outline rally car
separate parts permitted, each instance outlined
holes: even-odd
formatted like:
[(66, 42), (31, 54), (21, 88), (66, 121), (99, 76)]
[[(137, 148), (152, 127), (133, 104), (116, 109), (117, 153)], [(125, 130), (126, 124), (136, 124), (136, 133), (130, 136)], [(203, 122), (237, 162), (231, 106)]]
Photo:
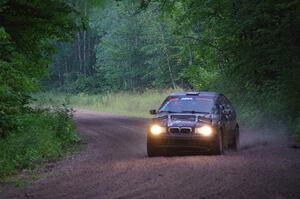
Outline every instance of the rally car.
[(224, 149), (231, 149), (238, 150), (239, 146), (239, 126), (236, 120), (236, 113), (230, 101), (222, 94), (214, 92), (179, 92), (172, 94), (166, 98), (158, 110), (150, 110), (150, 114), (155, 115), (152, 119), (151, 123), (147, 129), (147, 152), (149, 157), (163, 155), (169, 152), (195, 151), (198, 152), (206, 151), (213, 154), (219, 155), (223, 153)]

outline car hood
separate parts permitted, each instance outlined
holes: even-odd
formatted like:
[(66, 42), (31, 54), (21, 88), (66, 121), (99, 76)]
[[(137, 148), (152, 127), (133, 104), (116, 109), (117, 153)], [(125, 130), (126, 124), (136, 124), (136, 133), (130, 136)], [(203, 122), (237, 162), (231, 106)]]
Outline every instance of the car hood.
[(153, 117), (153, 122), (158, 123), (159, 123), (163, 126), (170, 127), (190, 127), (192, 128), (198, 126), (202, 124), (211, 124), (212, 122), (211, 116), (210, 115), (196, 114), (158, 114), (154, 119)]

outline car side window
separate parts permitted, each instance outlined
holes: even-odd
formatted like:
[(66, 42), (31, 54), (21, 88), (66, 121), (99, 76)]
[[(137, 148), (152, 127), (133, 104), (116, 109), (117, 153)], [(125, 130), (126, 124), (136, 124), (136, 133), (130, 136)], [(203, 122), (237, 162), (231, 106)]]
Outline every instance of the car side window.
[(223, 109), (227, 108), (228, 104), (226, 98), (223, 96), (221, 96), (220, 99), (220, 105), (221, 105), (225, 108)]
[(232, 107), (230, 102), (229, 101), (225, 96), (221, 96), (220, 99), (221, 104), (225, 107), (223, 108), (231, 108)]
[(222, 96), (224, 103), (225, 108), (230, 109), (232, 113), (232, 117), (235, 118), (236, 117), (236, 113), (230, 101), (224, 96)]
[(213, 106), (212, 111), (212, 113), (215, 114), (219, 114), (221, 110), (219, 107), (219, 103), (217, 103)]
[(218, 107), (219, 113), (221, 113), (225, 108), (224, 103), (220, 97), (217, 101), (217, 103), (216, 103)]

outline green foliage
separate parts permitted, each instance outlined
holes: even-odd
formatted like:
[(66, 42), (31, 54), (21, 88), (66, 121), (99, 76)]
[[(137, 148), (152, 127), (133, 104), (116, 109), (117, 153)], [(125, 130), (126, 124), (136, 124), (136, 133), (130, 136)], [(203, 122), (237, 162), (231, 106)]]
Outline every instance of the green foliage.
[(192, 85), (193, 85), (194, 89), (199, 90), (207, 90), (213, 88), (216, 81), (218, 81), (219, 75), (216, 71), (210, 71), (207, 69), (203, 67), (200, 67), (196, 65), (197, 66), (192, 66), (188, 67), (185, 71), (185, 76)]
[(77, 41), (73, 44), (63, 44), (54, 64), (50, 66), (51, 75), (47, 84), (56, 83), (58, 90), (76, 93), (100, 93), (126, 91), (141, 91), (145, 89), (179, 87), (201, 90), (206, 89), (219, 91), (228, 96), (237, 108), (242, 123), (246, 124), (263, 125), (272, 122), (280, 123), (284, 122), (296, 129), (297, 123), (296, 118), (300, 117), (300, 107), (298, 101), (300, 97), (299, 65), (300, 39), (299, 14), (300, 0), (289, 1), (279, 0), (275, 2), (270, 0), (264, 1), (255, 0), (249, 1), (223, 0), (219, 1), (201, 0), (154, 0), (130, 1), (126, 0), (107, 3), (105, 9), (98, 11), (84, 1), (77, 1), (81, 13), (90, 19), (87, 32), (81, 31), (77, 36)]
[[(125, 90), (141, 90), (149, 88), (164, 88), (182, 86), (181, 76), (185, 64), (179, 55), (178, 42), (178, 38), (173, 35), (171, 26), (175, 26), (170, 18), (166, 17), (162, 17), (159, 9), (157, 5), (153, 5), (146, 11), (137, 13), (140, 5), (138, 1), (122, 1), (108, 3), (106, 8), (100, 12), (91, 12), (88, 14), (90, 18), (88, 32), (79, 34), (77, 40), (74, 45), (60, 44), (61, 50), (54, 60), (54, 64), (50, 68), (51, 75), (45, 85), (58, 82), (59, 91), (74, 92), (85, 92), (92, 93), (107, 92)], [(83, 57), (86, 57), (86, 64), (80, 64)]]
[(36, 164), (46, 160), (50, 160), (58, 158), (71, 146), (78, 141), (78, 137), (74, 133), (74, 127), (71, 117), (71, 113), (66, 110), (53, 110), (49, 111), (41, 110), (33, 110), (28, 106), (32, 99), (28, 94), (38, 90), (41, 78), (46, 74), (48, 65), (51, 61), (55, 46), (58, 41), (70, 41), (73, 37), (75, 32), (83, 27), (85, 21), (71, 4), (66, 1), (56, 0), (47, 1), (39, 0), (32, 1), (16, 0), (5, 0), (0, 2), (0, 109), (0, 177), (6, 176), (24, 168), (33, 168)]
[(18, 124), (18, 128), (13, 131), (3, 139), (0, 139), (0, 177), (2, 177), (13, 174), (19, 170), (27, 168), (31, 169), (46, 160), (54, 160), (62, 156), (66, 151), (70, 151), (75, 143), (79, 142), (78, 136), (74, 134), (74, 124), (72, 120), (72, 111), (65, 108), (57, 108), (50, 112), (47, 110), (40, 110), (20, 115), (14, 118)]
[(294, 131), (294, 133), (298, 139), (299, 141), (300, 139), (300, 117), (299, 117), (295, 119), (293, 124), (292, 128)]
[(299, 0), (289, 1), (245, 1), (227, 0), (219, 1), (197, 0), (187, 1), (183, 0), (175, 1), (159, 1), (166, 12), (172, 15), (177, 23), (177, 33), (192, 42), (194, 55), (194, 65), (186, 70), (187, 80), (196, 88), (208, 88), (222, 92), (228, 96), (238, 108), (244, 122), (253, 122), (257, 124), (263, 124), (271, 119), (275, 121), (292, 122), (295, 118), (299, 117), (300, 107), (296, 100), (300, 98), (299, 69), (300, 35)]
[(53, 41), (66, 41), (72, 38), (74, 31), (78, 30), (81, 25), (81, 18), (73, 7), (65, 2), (58, 0), (45, 1), (39, 0), (34, 1), (12, 0), (5, 0), (0, 3), (0, 96), (0, 136), (3, 137), (9, 132), (15, 130), (19, 125), (16, 119), (20, 114), (28, 112), (26, 106), (30, 99), (27, 95), (27, 93), (37, 90), (39, 81), (47, 71), (47, 66), (50, 61), (51, 56), (54, 51)]

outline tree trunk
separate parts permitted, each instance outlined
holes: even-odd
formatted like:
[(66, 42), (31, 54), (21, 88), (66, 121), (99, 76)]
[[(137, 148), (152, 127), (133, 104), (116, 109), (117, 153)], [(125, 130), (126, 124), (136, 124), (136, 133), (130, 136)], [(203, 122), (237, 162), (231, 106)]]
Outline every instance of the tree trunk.
[(64, 80), (63, 73), (61, 71), (61, 67), (58, 72), (59, 82), (60, 87), (64, 85)]
[(77, 33), (77, 38), (78, 50), (78, 54), (79, 68), (80, 74), (82, 71), (82, 65), (81, 50), (81, 45), (80, 32)]
[(88, 66), (87, 70), (87, 74), (91, 74), (92, 72), (91, 73), (92, 69), (91, 56), (90, 50), (91, 52), (91, 36), (89, 33), (87, 36), (87, 66)]
[(86, 76), (86, 30), (84, 30), (83, 33), (83, 65), (82, 63), (83, 68), (83, 72)]
[(190, 43), (188, 43), (189, 55), (189, 66), (193, 65), (193, 55), (191, 49)]
[[(86, 68), (87, 63), (86, 65), (86, 36), (87, 32), (85, 29), (83, 32), (83, 71), (86, 76), (87, 71)], [(85, 0), (84, 7), (84, 16), (87, 17), (87, 7), (86, 2)]]
[(160, 29), (161, 37), (163, 45), (163, 50), (167, 60), (168, 69), (169, 73), (173, 88), (174, 88), (175, 90), (176, 86), (174, 79), (172, 70), (171, 66), (170, 59), (168, 51), (166, 44), (165, 37), (163, 31), (161, 23), (159, 27)]

